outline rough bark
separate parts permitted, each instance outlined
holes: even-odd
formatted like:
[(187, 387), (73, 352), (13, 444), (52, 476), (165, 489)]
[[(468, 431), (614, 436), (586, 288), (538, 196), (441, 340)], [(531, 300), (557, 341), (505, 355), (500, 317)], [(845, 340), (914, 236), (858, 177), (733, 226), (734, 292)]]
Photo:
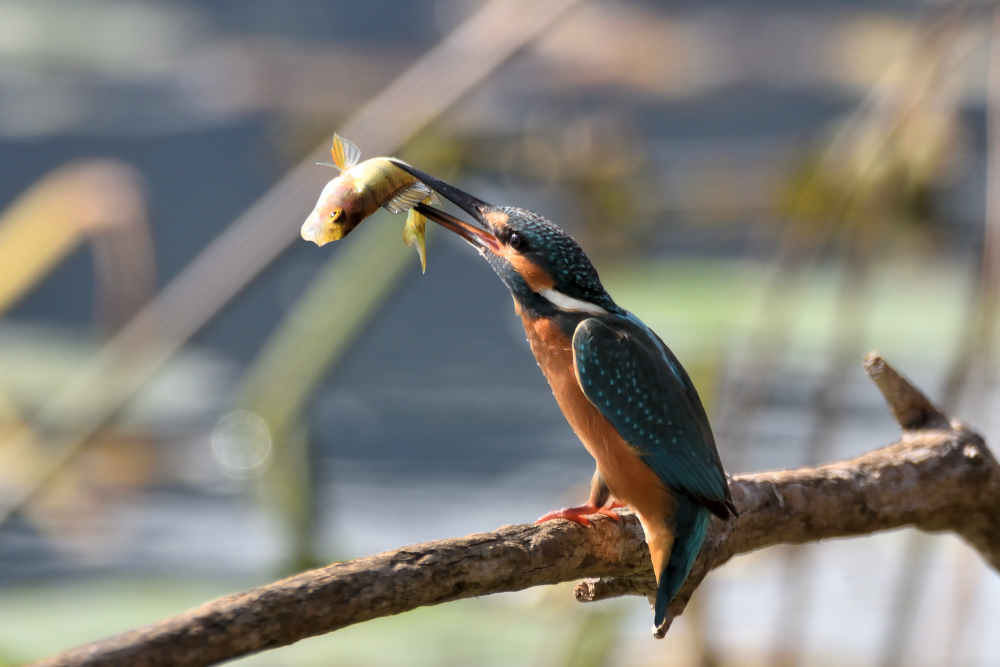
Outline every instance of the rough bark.
[[(638, 520), (626, 512), (619, 523), (599, 516), (590, 529), (568, 522), (507, 526), (493, 532), (411, 546), (306, 572), (273, 584), (222, 598), (158, 623), (62, 653), (38, 664), (47, 666), (86, 665), (206, 665), (290, 643), (367, 620), (453, 600), (591, 577), (577, 586), (575, 596), (583, 602), (627, 594), (649, 595), (653, 591), (651, 566)], [(871, 354), (865, 364), (904, 432), (900, 441), (857, 458), (816, 467), (739, 476), (732, 480), (733, 496), (741, 518), (728, 522), (715, 520), (689, 579), (671, 607), (668, 623), (683, 611), (691, 595), (710, 570), (727, 562), (733, 556), (773, 545), (858, 535), (907, 526), (929, 531), (954, 531), (1000, 572), (1000, 468), (980, 436), (944, 414), (880, 358)]]

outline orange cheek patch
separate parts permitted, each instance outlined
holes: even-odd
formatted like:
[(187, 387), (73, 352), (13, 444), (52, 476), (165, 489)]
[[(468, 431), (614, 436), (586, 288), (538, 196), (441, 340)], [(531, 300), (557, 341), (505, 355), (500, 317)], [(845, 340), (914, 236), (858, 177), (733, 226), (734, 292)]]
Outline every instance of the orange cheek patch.
[(538, 265), (506, 247), (502, 246), (501, 251), (506, 259), (523, 278), (533, 292), (538, 292), (544, 289), (551, 289), (554, 285), (554, 280), (547, 272)]
[[(502, 242), (494, 252), (508, 261), (523, 278), (532, 291), (538, 292), (544, 289), (551, 289), (554, 285), (554, 280), (545, 270), (519, 253), (514, 251)], [(487, 222), (498, 233), (506, 227), (508, 222), (508, 214), (498, 211), (489, 211), (484, 216)]]

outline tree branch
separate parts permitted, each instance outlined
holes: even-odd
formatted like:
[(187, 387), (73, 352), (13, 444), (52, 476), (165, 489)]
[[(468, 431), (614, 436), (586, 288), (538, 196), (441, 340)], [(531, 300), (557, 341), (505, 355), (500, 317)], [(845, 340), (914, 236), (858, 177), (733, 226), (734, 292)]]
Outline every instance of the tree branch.
[[(626, 512), (620, 522), (598, 517), (590, 529), (568, 522), (506, 526), (495, 532), (415, 545), (306, 572), (266, 586), (219, 599), (164, 621), (62, 653), (38, 664), (50, 667), (74, 665), (204, 665), (283, 645), (371, 619), (457, 599), (591, 577), (576, 587), (576, 598), (587, 601), (628, 594), (651, 595), (654, 590), (650, 560), (637, 518)], [(732, 480), (733, 497), (741, 518), (728, 522), (713, 520), (706, 543), (660, 634), (664, 633), (708, 572), (736, 555), (781, 543), (801, 543), (910, 526), (929, 531), (953, 531), (971, 545), (992, 567), (1000, 571), (1000, 467), (979, 435), (949, 418), (878, 356), (868, 355), (866, 367), (904, 431), (901, 441), (851, 460), (816, 467), (739, 476)]]

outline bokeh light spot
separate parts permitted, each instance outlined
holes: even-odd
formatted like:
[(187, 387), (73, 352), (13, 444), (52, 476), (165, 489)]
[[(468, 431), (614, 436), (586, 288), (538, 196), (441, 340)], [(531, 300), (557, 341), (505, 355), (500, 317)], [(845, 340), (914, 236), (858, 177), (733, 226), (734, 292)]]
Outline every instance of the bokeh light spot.
[(263, 473), (271, 459), (272, 451), (272, 440), (270, 430), (264, 419), (252, 412), (238, 410), (227, 413), (219, 420), (213, 430), (211, 438), (211, 444), (214, 455), (225, 473), (230, 476), (240, 478), (253, 478)]

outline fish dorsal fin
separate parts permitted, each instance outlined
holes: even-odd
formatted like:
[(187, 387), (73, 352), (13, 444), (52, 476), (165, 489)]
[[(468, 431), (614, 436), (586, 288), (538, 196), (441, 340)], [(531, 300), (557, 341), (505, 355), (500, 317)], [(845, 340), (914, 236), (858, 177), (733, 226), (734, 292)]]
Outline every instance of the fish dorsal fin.
[(393, 213), (402, 213), (407, 211), (418, 204), (430, 198), (432, 191), (423, 183), (419, 181), (414, 181), (401, 189), (381, 206)]
[(359, 163), (361, 155), (361, 151), (355, 144), (335, 133), (333, 139), (331, 151), (334, 166), (343, 171), (348, 170)]

